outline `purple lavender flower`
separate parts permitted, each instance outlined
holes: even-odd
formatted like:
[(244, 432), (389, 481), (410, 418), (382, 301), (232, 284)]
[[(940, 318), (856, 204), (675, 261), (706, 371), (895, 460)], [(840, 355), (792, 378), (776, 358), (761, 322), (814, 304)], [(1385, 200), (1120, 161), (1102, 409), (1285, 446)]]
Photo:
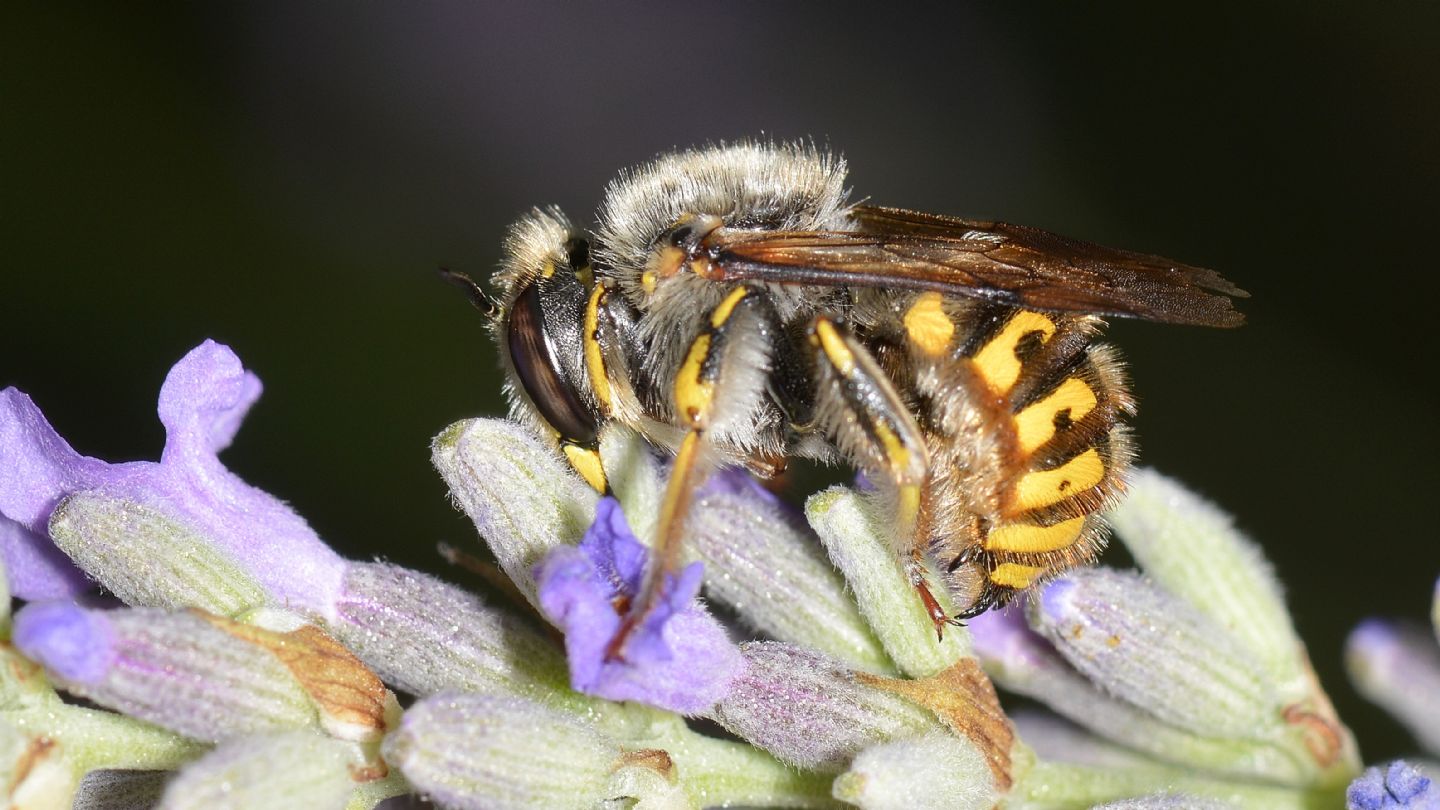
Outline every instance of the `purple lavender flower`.
[[(17, 597), (52, 598), (75, 594), (86, 586), (83, 578), (60, 556), (50, 539), (62, 540), (51, 519), (73, 502), (64, 519), (64, 549), (92, 575), (130, 604), (151, 604), (165, 599), (145, 590), (144, 577), (112, 582), (108, 575), (131, 576), (143, 562), (128, 558), (143, 553), (121, 539), (136, 522), (158, 529), (160, 538), (196, 548), (253, 578), (271, 601), (326, 616), (340, 590), (343, 562), (288, 505), (229, 473), (216, 455), (230, 444), (245, 415), (261, 393), (261, 383), (228, 347), (207, 340), (182, 358), (170, 371), (160, 391), (158, 413), (168, 435), (160, 461), (112, 464), (77, 454), (54, 430), (28, 396), (11, 387), (0, 392), (0, 546)], [(150, 566), (168, 565), (170, 556), (146, 548)]]
[(702, 565), (692, 564), (668, 579), (658, 602), (631, 632), (620, 657), (610, 657), (610, 647), (623, 622), (622, 608), (639, 595), (649, 551), (633, 536), (617, 501), (608, 497), (599, 502), (595, 520), (578, 547), (561, 547), (551, 552), (535, 571), (542, 610), (564, 630), (572, 685), (578, 691), (614, 700), (635, 700), (690, 715), (706, 711), (723, 697), (742, 666), (741, 656), (719, 624), (694, 601), (701, 583)]
[(1370, 767), (1358, 778), (1351, 783), (1346, 793), (1347, 809), (1352, 810), (1379, 810), (1393, 808), (1412, 808), (1416, 810), (1440, 810), (1440, 788), (1436, 787), (1431, 779), (1423, 775), (1412, 765), (1403, 761), (1395, 761), (1383, 770), (1378, 767)]

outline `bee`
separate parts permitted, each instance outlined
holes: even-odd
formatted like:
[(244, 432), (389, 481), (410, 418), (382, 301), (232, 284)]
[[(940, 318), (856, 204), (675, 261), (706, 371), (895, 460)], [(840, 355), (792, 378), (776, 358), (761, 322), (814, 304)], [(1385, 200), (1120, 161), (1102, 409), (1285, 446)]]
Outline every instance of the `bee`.
[[(1124, 420), (1135, 407), (1120, 359), (1098, 336), (1107, 315), (1224, 328), (1243, 323), (1230, 299), (1247, 295), (1215, 272), (1153, 256), (1096, 246), (1032, 228), (849, 202), (844, 161), (811, 146), (747, 142), (666, 155), (623, 174), (609, 186), (593, 230), (577, 229), (557, 208), (535, 209), (510, 229), (493, 299), (463, 276), (475, 301), (490, 307), (514, 415), (555, 437), (570, 464), (599, 491), (608, 489), (598, 453), (598, 435), (605, 424), (618, 421), (674, 455), (646, 584), (631, 607), (614, 653), (623, 655), (623, 637), (650, 608), (665, 574), (677, 568), (691, 495), (715, 465), (743, 465), (761, 477), (775, 475), (791, 457), (846, 463), (866, 473), (894, 515), (890, 541), (939, 633), (1099, 554), (1108, 532), (1099, 514), (1120, 496), (1134, 449)], [(927, 561), (959, 611), (949, 616), (930, 590)]]

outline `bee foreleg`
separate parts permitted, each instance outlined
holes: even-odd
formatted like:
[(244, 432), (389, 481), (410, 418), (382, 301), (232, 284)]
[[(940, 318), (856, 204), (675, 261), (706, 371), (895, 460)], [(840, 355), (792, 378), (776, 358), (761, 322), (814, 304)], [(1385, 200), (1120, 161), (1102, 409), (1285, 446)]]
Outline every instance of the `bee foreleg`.
[(710, 314), (707, 322), (692, 341), (674, 380), (673, 411), (676, 422), (687, 430), (677, 449), (657, 523), (650, 565), (643, 583), (608, 650), (611, 657), (623, 657), (626, 638), (657, 604), (667, 579), (679, 569), (682, 555), (685, 523), (693, 496), (713, 465), (711, 447), (718, 437), (722, 442), (749, 419), (754, 404), (763, 400), (768, 369), (767, 340), (763, 327), (773, 314), (763, 294), (738, 285)]

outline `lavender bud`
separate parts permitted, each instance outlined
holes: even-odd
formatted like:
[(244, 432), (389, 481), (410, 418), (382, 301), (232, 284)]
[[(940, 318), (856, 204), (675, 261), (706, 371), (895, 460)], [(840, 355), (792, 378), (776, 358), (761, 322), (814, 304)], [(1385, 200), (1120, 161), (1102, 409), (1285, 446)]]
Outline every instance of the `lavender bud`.
[(1315, 778), (1314, 761), (1266, 742), (1218, 739), (1177, 728), (1138, 706), (1106, 692), (1067, 663), (1055, 649), (1025, 623), (1019, 610), (993, 611), (970, 622), (975, 651), (995, 682), (1012, 692), (1041, 701), (1062, 716), (1106, 738), (1165, 761), (1245, 777), (1257, 777), (1289, 784), (1306, 784)]
[(122, 601), (129, 605), (177, 609), (193, 606), (221, 615), (234, 615), (269, 601), (261, 585), (201, 534), (179, 518), (142, 503), (94, 492), (79, 492), (62, 501), (49, 521), (50, 534), (58, 547)]
[(753, 642), (741, 646), (747, 667), (712, 714), (726, 729), (767, 750), (781, 760), (800, 768), (839, 770), (861, 750), (884, 740), (941, 728), (933, 715), (911, 702), (887, 692), (857, 683), (853, 673), (840, 663), (817, 652), (779, 642)]
[(489, 544), (501, 568), (532, 604), (538, 605), (532, 569), (556, 546), (575, 544), (593, 520), (598, 494), (579, 478), (551, 448), (546, 446), (527, 429), (515, 423), (496, 419), (471, 419), (453, 424), (436, 437), (432, 445), (432, 462), (449, 487), (454, 501), (472, 520), (482, 538)]
[(1188, 604), (1137, 575), (1102, 569), (1080, 570), (1045, 586), (1038, 599), (1030, 600), (1028, 615), (1033, 628), (1053, 643), (1070, 664), (1106, 690), (1175, 725), (1209, 737), (1262, 738), (1279, 720), (1282, 705), (1260, 667), (1231, 637)]
[(487, 606), (478, 596), (425, 574), (383, 563), (353, 563), (348, 565), (331, 629), (352, 650), (390, 684), (420, 697), (448, 689), (523, 695), (547, 702), (569, 699), (566, 666), (557, 646), (516, 615)]
[(291, 807), (318, 810), (343, 810), (355, 786), (350, 770), (351, 745), (310, 731), (293, 731), (284, 733), (241, 737), (229, 740), (196, 761), (185, 766), (167, 787), (157, 810), (245, 810), (258, 807)]
[(1284, 604), (1282, 591), (1272, 569), (1256, 545), (1235, 528), (1229, 515), (1174, 481), (1148, 468), (1133, 471), (1129, 495), (1108, 519), (1143, 571), (1153, 580), (1212, 619), (1214, 624), (1232, 636), (1286, 692), (1287, 700), (1298, 700), (1308, 694), (1308, 665)]
[(1380, 705), (1401, 721), (1424, 747), (1434, 754), (1440, 755), (1440, 648), (1431, 635), (1417, 625), (1376, 619), (1363, 621), (1350, 635), (1346, 643), (1345, 660), (1352, 682), (1366, 698)]
[(200, 740), (214, 741), (241, 734), (315, 725), (318, 721), (316, 708), (299, 683), (278, 660), (193, 613), (171, 613), (154, 609), (136, 609), (106, 612), (85, 610), (66, 603), (30, 604), (16, 615), (15, 644), (23, 653), (44, 666), (59, 686), (100, 704)]
[(607, 788), (621, 755), (620, 747), (578, 718), (520, 698), (446, 692), (426, 698), (408, 709), (398, 729), (387, 738), (382, 749), (386, 761), (398, 768), (414, 786), (448, 807), (527, 810), (534, 807), (585, 809), (611, 797)]
[(710, 597), (731, 607), (743, 620), (768, 637), (809, 647), (871, 672), (890, 672), (893, 666), (845, 587), (845, 582), (825, 556), (822, 545), (798, 514), (793, 513), (739, 469), (717, 472), (698, 494), (689, 524), (691, 547), (707, 569), (706, 591)]
[(868, 810), (980, 810), (993, 807), (999, 798), (989, 769), (982, 754), (968, 741), (944, 731), (933, 732), (879, 744), (860, 752), (847, 771), (835, 780), (833, 794), (835, 798)]
[[(911, 677), (927, 677), (945, 670), (970, 652), (968, 634), (958, 627), (946, 633), (943, 642), (937, 643), (935, 626), (900, 565), (899, 560), (882, 527), (887, 519), (873, 497), (861, 495), (843, 487), (834, 487), (812, 496), (805, 505), (806, 516), (822, 541), (830, 558), (844, 575), (861, 612), (882, 643), (886, 652), (903, 673)], [(939, 589), (934, 595), (947, 607), (948, 595)]]

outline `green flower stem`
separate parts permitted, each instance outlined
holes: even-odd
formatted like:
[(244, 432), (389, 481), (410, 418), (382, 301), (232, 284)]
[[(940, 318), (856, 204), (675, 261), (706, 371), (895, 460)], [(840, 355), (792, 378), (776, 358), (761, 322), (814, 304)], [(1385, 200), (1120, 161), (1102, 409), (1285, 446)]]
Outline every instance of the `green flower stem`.
[(383, 800), (409, 793), (413, 788), (396, 769), (384, 778), (360, 784), (351, 796), (345, 810), (370, 810)]
[(145, 722), (114, 713), (58, 703), (46, 706), (4, 713), (5, 719), (16, 728), (42, 734), (59, 742), (69, 759), (81, 774), (95, 769), (172, 770), (197, 757), (209, 747)]
[(1230, 782), (1194, 776), (1180, 769), (1157, 767), (1114, 769), (1040, 761), (1033, 766), (1011, 792), (1006, 804), (1007, 810), (1075, 810), (1127, 798), (1164, 793), (1178, 793), (1222, 799), (1238, 807), (1259, 810), (1326, 810), (1344, 805), (1343, 788), (1302, 790), (1249, 783)]
[(831, 798), (831, 785), (835, 775), (796, 770), (785, 765), (766, 753), (748, 745), (705, 736), (689, 730), (682, 722), (667, 725), (659, 737), (648, 743), (667, 752), (675, 764), (683, 788), (696, 807), (727, 806), (756, 806), (786, 808), (832, 808), (845, 806)]

